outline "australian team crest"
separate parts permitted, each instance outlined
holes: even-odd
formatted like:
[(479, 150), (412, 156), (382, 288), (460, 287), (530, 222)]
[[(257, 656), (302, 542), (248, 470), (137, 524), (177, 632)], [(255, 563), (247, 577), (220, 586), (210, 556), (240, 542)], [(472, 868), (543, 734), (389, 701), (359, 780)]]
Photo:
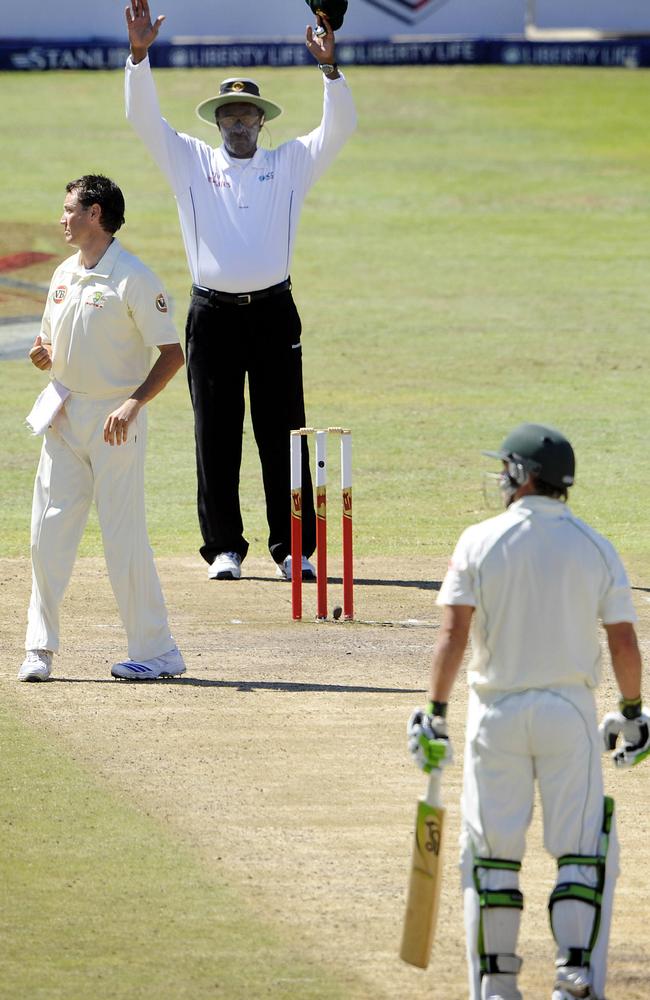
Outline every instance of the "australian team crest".
[(382, 11), (391, 15), (398, 20), (406, 24), (414, 25), (447, 4), (451, 0), (364, 0), (369, 4)]

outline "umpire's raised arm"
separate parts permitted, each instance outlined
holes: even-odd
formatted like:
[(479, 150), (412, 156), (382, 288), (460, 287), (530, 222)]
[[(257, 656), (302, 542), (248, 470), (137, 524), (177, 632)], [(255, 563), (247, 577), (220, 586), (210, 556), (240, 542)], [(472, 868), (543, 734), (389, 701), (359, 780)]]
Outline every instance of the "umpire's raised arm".
[(160, 14), (152, 24), (148, 0), (132, 0), (131, 4), (125, 8), (125, 12), (132, 60), (135, 65), (140, 62), (148, 55), (148, 50), (157, 37), (161, 26), (166, 16)]

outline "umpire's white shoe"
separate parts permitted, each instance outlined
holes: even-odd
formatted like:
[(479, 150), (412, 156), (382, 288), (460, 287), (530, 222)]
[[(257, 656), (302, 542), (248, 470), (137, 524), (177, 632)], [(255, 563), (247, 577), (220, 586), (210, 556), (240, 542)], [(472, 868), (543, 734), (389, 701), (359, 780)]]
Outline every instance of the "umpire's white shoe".
[[(276, 575), (281, 578), (290, 581), (292, 578), (292, 558), (289, 554), (281, 563), (277, 564)], [(316, 569), (309, 559), (303, 555), (302, 558), (302, 581), (316, 581)]]
[(25, 682), (45, 681), (49, 678), (51, 671), (53, 655), (52, 651), (41, 649), (27, 650), (25, 661), (24, 660), (18, 674), (18, 680)]
[(186, 672), (186, 667), (179, 649), (175, 646), (172, 650), (158, 657), (146, 660), (127, 660), (114, 664), (111, 669), (112, 677), (137, 681), (152, 680), (177, 676)]
[(223, 552), (218, 554), (210, 566), (208, 572), (208, 579), (225, 580), (231, 580), (240, 579), (241, 575), (241, 557), (238, 553), (232, 552)]

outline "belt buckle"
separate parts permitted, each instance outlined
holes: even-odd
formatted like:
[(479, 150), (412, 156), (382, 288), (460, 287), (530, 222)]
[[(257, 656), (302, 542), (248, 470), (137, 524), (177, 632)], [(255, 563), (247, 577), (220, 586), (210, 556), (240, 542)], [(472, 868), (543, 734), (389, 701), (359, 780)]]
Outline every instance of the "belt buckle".
[(244, 305), (248, 305), (252, 302), (252, 297), (250, 293), (237, 293), (237, 305), (241, 306)]

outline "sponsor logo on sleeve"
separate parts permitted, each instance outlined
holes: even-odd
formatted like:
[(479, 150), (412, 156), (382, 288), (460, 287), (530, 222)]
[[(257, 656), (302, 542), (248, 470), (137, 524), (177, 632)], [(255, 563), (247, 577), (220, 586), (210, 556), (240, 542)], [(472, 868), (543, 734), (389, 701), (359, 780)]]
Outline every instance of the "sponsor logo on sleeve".
[(63, 285), (59, 285), (54, 291), (52, 295), (52, 299), (55, 304), (61, 304), (64, 300), (66, 296), (67, 292), (67, 286)]
[(168, 313), (168, 308), (166, 300), (164, 295), (165, 294), (161, 293), (156, 297), (155, 302), (156, 308), (159, 312), (164, 313)]

